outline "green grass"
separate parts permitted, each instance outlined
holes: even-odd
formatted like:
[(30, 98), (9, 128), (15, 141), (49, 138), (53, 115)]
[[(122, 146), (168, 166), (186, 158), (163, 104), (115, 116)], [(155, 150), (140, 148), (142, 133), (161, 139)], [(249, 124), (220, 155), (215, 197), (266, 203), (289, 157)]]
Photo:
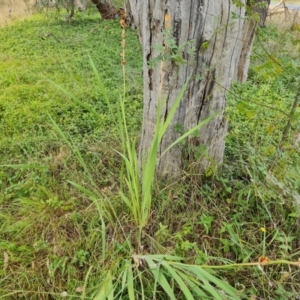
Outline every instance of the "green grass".
[[(14, 297), (8, 293), (21, 289), (15, 296), (17, 297), (24, 292), (25, 299), (48, 299), (50, 294), (55, 293), (59, 294), (68, 287), (68, 292), (82, 284), (86, 272), (92, 264), (94, 269), (89, 273), (95, 276), (97, 285), (101, 277), (95, 275), (102, 258), (101, 225), (95, 205), (69, 184), (67, 180), (86, 184), (85, 179), (93, 177), (94, 188), (99, 192), (111, 194), (110, 189), (117, 185), (120, 162), (120, 158), (111, 149), (120, 149), (121, 145), (116, 135), (118, 128), (117, 113), (120, 94), (123, 90), (123, 80), (121, 64), (121, 29), (118, 22), (101, 22), (97, 13), (80, 20), (73, 20), (72, 26), (66, 26), (65, 22), (51, 18), (50, 22), (39, 16), (0, 30), (1, 76), (0, 117), (1, 121), (0, 166), (1, 232), (1, 252), (5, 251), (9, 258), (9, 267), (3, 269), (4, 262), (0, 260), (1, 268), (1, 296)], [(141, 122), (142, 102), (141, 59), (135, 55), (141, 51), (135, 32), (128, 30), (126, 58), (128, 64), (126, 78), (128, 82), (126, 94), (131, 101), (126, 103), (130, 108), (127, 113), (129, 131), (133, 135), (137, 135)], [(72, 150), (59, 135), (52, 124), (49, 115), (65, 134), (67, 139), (71, 139), (77, 146), (85, 161), (90, 173), (88, 177)], [(111, 106), (109, 109), (102, 95), (89, 60), (90, 55), (108, 91)], [(98, 113), (97, 117), (81, 106), (75, 103), (54, 85), (50, 80), (76, 95), (81, 101), (90, 106)], [(19, 168), (3, 167), (11, 164), (28, 166)], [(18, 273), (20, 277), (19, 285), (15, 279)], [(32, 291), (27, 295), (24, 291)]]
[[(129, 162), (136, 162), (134, 140), (138, 140), (142, 114), (142, 72), (141, 51), (135, 31), (127, 30), (126, 41), (126, 89), (124, 94), (121, 60), (121, 29), (117, 21), (101, 21), (96, 13), (90, 12), (76, 16), (69, 27), (57, 14), (45, 17), (37, 16), (0, 30), (0, 248), (0, 299), (61, 299), (66, 292), (69, 299), (155, 299), (206, 299), (233, 299), (221, 295), (220, 290), (236, 293), (227, 283), (239, 291), (237, 298), (248, 299), (255, 296), (261, 299), (297, 299), (300, 279), (299, 268), (282, 263), (261, 267), (246, 265), (266, 255), (271, 260), (284, 260), (297, 261), (300, 256), (299, 245), (299, 209), (294, 205), (300, 190), (299, 149), (294, 144), (294, 137), (299, 131), (299, 108), (292, 122), (292, 130), (281, 152), (276, 150), (299, 84), (299, 56), (300, 35), (298, 31), (283, 33), (271, 27), (261, 32), (260, 39), (265, 47), (282, 66), (275, 64), (257, 42), (254, 48), (249, 79), (245, 85), (235, 84), (228, 95), (228, 115), (230, 127), (223, 167), (216, 169), (210, 169), (199, 179), (192, 167), (175, 183), (158, 182), (151, 177), (153, 161), (149, 161), (147, 176), (140, 181), (137, 171)], [(130, 194), (131, 185), (126, 184), (125, 178), (129, 179), (132, 172), (138, 191)], [(221, 269), (211, 270), (207, 265), (214, 267), (224, 265)]]

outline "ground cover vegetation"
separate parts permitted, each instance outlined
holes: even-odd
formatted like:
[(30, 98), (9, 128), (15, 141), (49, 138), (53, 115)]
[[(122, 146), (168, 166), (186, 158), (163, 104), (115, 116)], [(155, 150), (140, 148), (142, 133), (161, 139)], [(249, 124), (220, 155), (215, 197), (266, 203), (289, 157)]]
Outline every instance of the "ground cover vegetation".
[[(175, 299), (297, 299), (300, 282), (300, 272), (297, 262), (300, 256), (299, 223), (300, 214), (298, 209), (300, 180), (298, 135), (299, 131), (299, 110), (291, 117), (290, 112), (299, 87), (299, 57), (300, 33), (297, 25), (283, 32), (273, 26), (260, 30), (253, 52), (249, 78), (245, 84), (235, 84), (227, 94), (230, 125), (226, 146), (226, 155), (222, 166), (208, 169), (202, 176), (192, 165), (187, 164), (183, 177), (175, 183), (154, 180), (155, 148), (141, 179), (138, 173), (135, 141), (139, 138), (142, 113), (142, 66), (141, 51), (135, 30), (121, 29), (118, 21), (100, 21), (97, 12), (88, 11), (73, 18), (71, 26), (67, 26), (59, 13), (48, 12), (47, 17), (38, 15), (0, 30), (0, 133), (0, 296), (4, 299)], [(292, 127), (280, 147), (282, 133), (289, 119)], [(164, 128), (166, 124), (157, 124), (157, 128)], [(163, 131), (158, 129), (157, 140)], [(202, 148), (192, 150), (201, 153)]]

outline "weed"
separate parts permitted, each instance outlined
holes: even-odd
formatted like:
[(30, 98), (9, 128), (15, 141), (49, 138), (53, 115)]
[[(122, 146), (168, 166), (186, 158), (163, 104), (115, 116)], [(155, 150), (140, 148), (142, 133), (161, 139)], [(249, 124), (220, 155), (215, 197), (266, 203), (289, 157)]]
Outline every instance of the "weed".
[[(0, 83), (2, 88), (0, 98), (0, 127), (1, 133), (0, 156), (0, 294), (2, 299), (106, 299), (167, 299), (224, 299), (224, 291), (232, 298), (297, 299), (300, 279), (299, 264), (299, 209), (295, 200), (299, 199), (299, 150), (294, 138), (299, 132), (299, 108), (290, 119), (290, 112), (298, 87), (299, 36), (297, 32), (281, 34), (276, 28), (268, 28), (258, 37), (275, 59), (270, 58), (257, 42), (254, 48), (249, 80), (245, 85), (235, 84), (228, 95), (228, 116), (230, 124), (224, 163), (220, 169), (213, 169), (196, 181), (192, 167), (176, 182), (159, 182), (154, 179), (155, 159), (155, 142), (149, 159), (145, 159), (141, 173), (137, 166), (136, 147), (137, 134), (141, 123), (142, 93), (140, 47), (133, 31), (128, 30), (126, 37), (126, 72), (122, 72), (120, 60), (120, 42), (121, 30), (117, 22), (99, 22), (96, 13), (74, 20), (72, 27), (50, 17), (48, 24), (40, 15), (0, 30)], [(289, 118), (292, 124), (281, 149), (279, 149), (282, 134)], [(157, 140), (169, 124), (158, 122)], [(181, 142), (189, 133), (182, 133)]]

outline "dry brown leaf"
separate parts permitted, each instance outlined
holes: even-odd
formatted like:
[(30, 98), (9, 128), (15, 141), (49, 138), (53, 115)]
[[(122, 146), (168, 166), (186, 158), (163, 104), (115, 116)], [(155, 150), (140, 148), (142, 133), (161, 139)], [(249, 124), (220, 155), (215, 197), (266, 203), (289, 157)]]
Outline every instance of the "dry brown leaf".
[(124, 28), (126, 27), (126, 20), (125, 19), (121, 19), (120, 22), (121, 27)]
[(262, 265), (267, 265), (270, 261), (268, 257), (261, 256), (259, 259), (259, 264)]

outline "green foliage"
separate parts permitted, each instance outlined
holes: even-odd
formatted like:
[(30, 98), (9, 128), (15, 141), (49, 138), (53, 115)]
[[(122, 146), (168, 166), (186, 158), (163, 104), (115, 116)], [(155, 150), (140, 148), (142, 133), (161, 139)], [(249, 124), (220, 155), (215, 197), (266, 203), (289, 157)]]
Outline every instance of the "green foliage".
[[(288, 32), (281, 32), (271, 27), (260, 31), (251, 57), (252, 63), (249, 74), (249, 80), (244, 84), (235, 84), (228, 95), (229, 99), (227, 112), (230, 123), (230, 129), (227, 139), (225, 164), (222, 179), (222, 185), (231, 189), (226, 192), (223, 187), (222, 197), (228, 204), (231, 211), (235, 211), (233, 218), (234, 224), (223, 224), (221, 232), (229, 235), (230, 239), (222, 237), (223, 251), (232, 252), (239, 259), (246, 261), (257, 251), (254, 246), (257, 242), (253, 241), (255, 235), (249, 231), (247, 240), (239, 237), (247, 237), (245, 232), (242, 236), (235, 224), (247, 228), (252, 223), (262, 225), (266, 230), (262, 239), (261, 251), (262, 255), (287, 258), (294, 257), (298, 259), (299, 255), (295, 241), (295, 235), (298, 231), (294, 226), (296, 221), (299, 217), (299, 175), (299, 165), (300, 161), (299, 148), (295, 143), (296, 137), (299, 133), (299, 108), (291, 121), (291, 130), (282, 150), (279, 147), (283, 131), (289, 119), (289, 114), (299, 87), (299, 71), (297, 47), (299, 43), (299, 35)], [(268, 281), (276, 283), (273, 291), (265, 285), (258, 287), (258, 283), (254, 283), (255, 289), (251, 294), (265, 298), (274, 292), (274, 298), (282, 298), (295, 299), (288, 291), (297, 289), (298, 285), (294, 282), (291, 289), (279, 276), (280, 268), (271, 268), (268, 272)], [(257, 273), (257, 277), (265, 277)], [(225, 180), (230, 177), (230, 181)]]
[[(146, 156), (141, 158), (142, 161), (140, 169), (138, 161), (138, 155), (136, 149), (136, 144), (130, 140), (125, 110), (124, 99), (121, 100), (121, 112), (119, 115), (119, 124), (123, 147), (123, 153), (119, 153), (123, 159), (125, 167), (124, 173), (121, 173), (121, 180), (124, 176), (125, 183), (128, 190), (128, 197), (122, 190), (120, 194), (123, 201), (127, 205), (134, 217), (135, 222), (139, 229), (141, 234), (143, 228), (147, 225), (149, 221), (152, 204), (153, 183), (155, 178), (155, 172), (158, 156), (159, 146), (164, 135), (172, 120), (189, 83), (189, 78), (180, 91), (165, 121), (161, 116), (162, 105), (161, 101), (158, 105), (154, 135), (150, 148)], [(161, 158), (163, 157), (166, 152), (192, 134), (200, 129), (204, 125), (217, 115), (214, 114), (201, 122), (193, 128), (189, 130), (176, 140), (162, 153)], [(141, 243), (139, 235), (138, 241), (139, 245)]]
[(232, 0), (233, 4), (239, 8), (241, 8), (245, 6), (245, 4), (240, 0), (233, 0), (233, 2)]
[(195, 54), (195, 46), (194, 48), (195, 41), (191, 40), (181, 45), (177, 45), (177, 43), (172, 34), (172, 28), (164, 30), (163, 34), (164, 38), (164, 45), (155, 45), (154, 47), (159, 53), (156, 57), (149, 60), (149, 67), (152, 68), (156, 67), (159, 62), (166, 61), (173, 61), (176, 65), (180, 66), (186, 64), (187, 60), (185, 58), (187, 54), (192, 58)]
[[(63, 19), (35, 16), (31, 19), (0, 30), (0, 131), (0, 299), (131, 299), (255, 299), (297, 299), (300, 277), (297, 261), (299, 257), (299, 206), (295, 205), (300, 190), (299, 149), (295, 143), (295, 135), (299, 133), (299, 108), (292, 120), (291, 130), (282, 150), (277, 149), (298, 87), (299, 77), (299, 36), (297, 31), (282, 34), (272, 27), (259, 34), (260, 41), (273, 57), (268, 56), (258, 41), (254, 48), (249, 79), (245, 85), (235, 84), (228, 94), (227, 116), (230, 121), (223, 166), (218, 170), (211, 168), (199, 179), (199, 171), (190, 167), (178, 182), (157, 182), (154, 177), (157, 144), (168, 124), (157, 122), (157, 130), (152, 150), (140, 174), (137, 167), (136, 142), (142, 116), (141, 54), (135, 32), (126, 30), (126, 88), (124, 92), (120, 52), (121, 30), (117, 22), (100, 22), (97, 13), (74, 19), (71, 26), (66, 26)], [(187, 136), (196, 132), (197, 128), (185, 133), (178, 125), (176, 129), (181, 135), (178, 144)], [(263, 255), (273, 262), (265, 266), (257, 262)], [(182, 49), (173, 51), (172, 55), (181, 55)]]
[[(183, 294), (185, 299), (189, 300), (201, 298), (203, 299), (207, 298), (218, 299), (223, 299), (228, 296), (234, 299), (239, 299), (237, 295), (237, 291), (225, 282), (217, 278), (199, 266), (181, 263), (182, 258), (178, 257), (165, 257), (161, 255), (156, 256), (136, 256), (136, 259), (144, 259), (147, 263), (154, 278), (156, 283), (162, 287), (170, 299), (178, 299), (174, 292), (175, 288), (173, 284), (176, 283), (176, 288), (179, 287)], [(169, 276), (174, 283), (170, 286), (168, 279)], [(153, 294), (156, 295), (156, 288)]]
[[(74, 18), (71, 26), (67, 26), (63, 20), (47, 19), (39, 15), (0, 30), (0, 83), (1, 87), (0, 104), (0, 130), (1, 134), (0, 153), (0, 205), (1, 209), (0, 234), (0, 292), (1, 298), (47, 299), (51, 296), (60, 300), (62, 291), (67, 290), (70, 297), (76, 297), (75, 289), (84, 285), (84, 274), (91, 268), (85, 291), (89, 296), (100, 281), (99, 268), (109, 256), (106, 247), (106, 224), (111, 215), (107, 213), (101, 217), (100, 203), (105, 194), (109, 193), (119, 172), (116, 168), (120, 161), (109, 150), (114, 145), (118, 150), (119, 144), (115, 137), (118, 128), (116, 127), (119, 95), (122, 90), (123, 76), (121, 71), (120, 50), (121, 29), (117, 22), (99, 22), (99, 16), (97, 11), (81, 20)], [(131, 107), (126, 112), (130, 134), (136, 134), (141, 123), (142, 95), (142, 80), (138, 75), (141, 71), (141, 61), (135, 54), (141, 50), (135, 33), (127, 30), (127, 58), (128, 66), (126, 77), (129, 83), (126, 93), (131, 99), (126, 105)], [(102, 94), (101, 87), (89, 62), (89, 56), (93, 58), (94, 65), (109, 91), (107, 95), (110, 105)], [(87, 183), (93, 186), (95, 198), (79, 195), (77, 181), (84, 187)], [(76, 102), (57, 88), (53, 83), (71, 92), (80, 101)], [(123, 252), (124, 245), (121, 240), (118, 245)], [(4, 251), (7, 256), (7, 263), (2, 260)], [(43, 285), (48, 286), (46, 294)]]

